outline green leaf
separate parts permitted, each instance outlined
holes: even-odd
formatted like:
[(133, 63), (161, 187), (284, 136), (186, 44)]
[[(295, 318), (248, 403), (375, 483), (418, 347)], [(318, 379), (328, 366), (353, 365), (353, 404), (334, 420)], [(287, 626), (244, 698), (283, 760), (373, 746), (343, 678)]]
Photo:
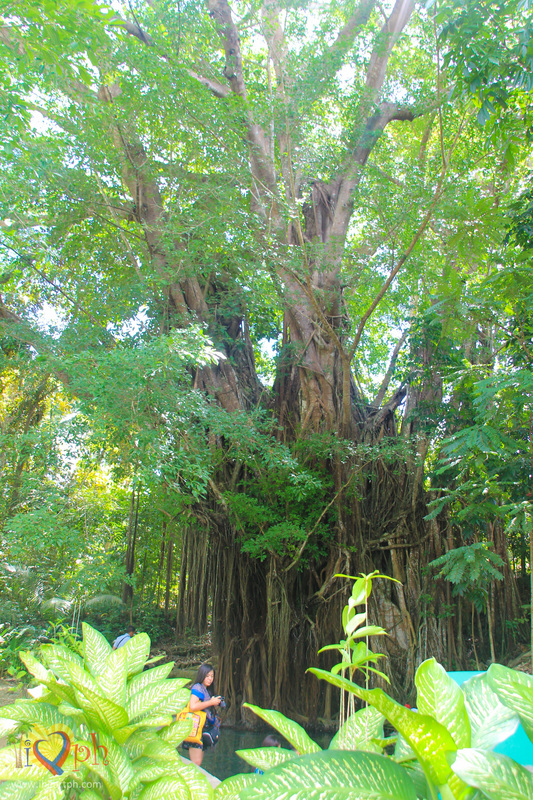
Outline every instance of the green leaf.
[(295, 749), (300, 755), (318, 752), (322, 749), (312, 740), (301, 726), (286, 717), (278, 711), (270, 710), (265, 710), (251, 704), (244, 703), (243, 707), (248, 708), (254, 713), (270, 725), (282, 735)]
[(323, 752), (310, 754), (296, 759), (270, 770), (254, 785), (241, 791), (240, 796), (241, 800), (260, 800), (264, 798), (280, 800), (356, 800), (364, 798), (375, 800), (416, 800), (416, 793), (413, 785), (404, 769), (385, 756), (362, 752), (348, 752), (337, 750), (328, 750)]
[(242, 750), (235, 751), (238, 756), (255, 768), (266, 770), (278, 765), (297, 756), (296, 751), (289, 750), (279, 747), (265, 747), (256, 749)]
[(128, 662), (128, 677), (136, 674), (142, 672), (144, 665), (149, 657), (150, 649), (150, 637), (145, 633), (139, 633), (134, 636), (121, 648), (126, 650)]
[[(122, 748), (110, 737), (101, 732), (99, 736), (100, 741), (100, 745), (107, 749), (107, 755), (108, 765), (114, 776), (115, 783), (119, 785), (123, 795), (126, 795), (133, 780), (134, 774), (132, 763)], [(103, 755), (105, 751), (99, 751)]]
[[(44, 645), (40, 648), (44, 659), (50, 670), (67, 683), (70, 682), (70, 673), (68, 668), (69, 664), (75, 664), (82, 669), (85, 668), (82, 659), (76, 654), (64, 647), (55, 645)], [(47, 683), (44, 680), (42, 682)]]
[(95, 678), (105, 669), (108, 657), (113, 653), (111, 646), (101, 633), (84, 622), (82, 623), (83, 637), (83, 645), (84, 659), (89, 670)]
[[(136, 675), (129, 680), (127, 686), (127, 694), (128, 698), (139, 692), (150, 684), (166, 679), (172, 670), (175, 662), (169, 662)], [(182, 678), (184, 687), (189, 681)], [(125, 648), (120, 648), (118, 652)]]
[(472, 677), (461, 686), (465, 699), (465, 704), (471, 725), (472, 735), (472, 748), (492, 750), (495, 746), (509, 737), (516, 731), (519, 721), (518, 715), (501, 702), (497, 694), (492, 690), (486, 674)]
[[(56, 707), (47, 703), (43, 703), (30, 700), (21, 700), (10, 706), (6, 706), (1, 709), (2, 718), (9, 719), (22, 724), (39, 724), (45, 727), (51, 727), (54, 725), (67, 724), (63, 716)], [(68, 723), (71, 726), (70, 720)]]
[(371, 740), (383, 738), (383, 728), (384, 716), (372, 706), (368, 706), (359, 710), (349, 717), (330, 742), (329, 749), (352, 750), (361, 750), (380, 753), (383, 749)]
[(36, 787), (33, 782), (19, 781), (6, 781), (0, 784), (0, 800), (31, 800), (35, 793)]
[(162, 778), (145, 787), (138, 796), (138, 800), (195, 800), (190, 791), (185, 780), (179, 776), (171, 778)]
[(463, 781), (480, 790), (492, 800), (533, 800), (533, 776), (529, 770), (503, 755), (476, 749), (463, 749), (458, 751), (452, 767), (454, 771)]
[(127, 714), (122, 707), (82, 686), (76, 686), (78, 700), (86, 715), (89, 720), (98, 727), (102, 726), (110, 733), (116, 728), (122, 728), (127, 724), (128, 720)]
[(524, 673), (516, 671), (498, 664), (492, 664), (487, 673), (487, 679), (491, 688), (496, 692), (502, 702), (518, 715), (529, 738), (533, 742), (533, 677)]
[(443, 726), (431, 717), (410, 710), (392, 700), (382, 689), (365, 690), (348, 680), (335, 676), (325, 671), (312, 668), (308, 671), (340, 688), (353, 693), (378, 709), (409, 743), (425, 772), (436, 785), (446, 784), (452, 773), (445, 754), (450, 751), (454, 752), (457, 748), (452, 737)]
[(62, 784), (64, 780), (65, 776), (64, 775), (53, 778), (49, 778), (42, 782), (38, 790), (34, 796), (34, 800), (59, 800), (64, 797), (65, 791)]
[(43, 768), (32, 763), (27, 767), (22, 765), (22, 759), (25, 754), (21, 752), (18, 745), (10, 745), (12, 746), (0, 749), (0, 781), (18, 781), (23, 779), (25, 781), (38, 782), (43, 779)]
[(150, 683), (139, 692), (129, 697), (125, 705), (125, 709), (130, 722), (157, 709), (170, 712), (184, 708), (190, 698), (190, 692), (183, 689), (183, 679), (168, 679), (157, 683)]
[(19, 656), (26, 668), (37, 680), (42, 682), (50, 679), (51, 674), (47, 668), (36, 659), (32, 652), (20, 651)]
[(127, 653), (124, 646), (110, 653), (107, 658), (104, 666), (97, 675), (97, 683), (101, 691), (107, 699), (123, 707), (126, 701), (127, 685), (127, 672), (128, 668)]
[(160, 731), (159, 735), (162, 740), (177, 747), (191, 732), (193, 725), (193, 719), (184, 719), (182, 720), (177, 720), (167, 727)]
[(249, 774), (240, 774), (226, 779), (217, 786), (214, 793), (215, 800), (239, 800), (241, 791), (246, 788), (256, 785), (259, 778), (259, 775)]
[(471, 728), (465, 705), (464, 696), (458, 684), (448, 675), (444, 669), (435, 659), (431, 658), (422, 663), (418, 668), (415, 677), (415, 682), (417, 689), (417, 706), (420, 713), (431, 716), (445, 727), (453, 738), (458, 748), (470, 747), (471, 741)]

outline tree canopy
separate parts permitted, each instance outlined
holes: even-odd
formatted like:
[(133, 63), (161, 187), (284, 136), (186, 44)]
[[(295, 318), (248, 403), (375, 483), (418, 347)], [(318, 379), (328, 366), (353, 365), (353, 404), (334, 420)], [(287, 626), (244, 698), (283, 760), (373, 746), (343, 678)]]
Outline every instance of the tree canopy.
[[(387, 630), (395, 691), (408, 692), (417, 662), (429, 655), (462, 663), (460, 622), (454, 633), (449, 585), (432, 579), (425, 566), (444, 552), (480, 541), (492, 542), (508, 580), (491, 588), (488, 627), (520, 612), (505, 531), (510, 520), (530, 519), (532, 384), (531, 196), (528, 181), (531, 120), (531, 14), (527, 0), (504, 7), (489, 1), (418, 5), (410, 0), (255, 3), (61, 0), (35, 4), (20, 0), (1, 10), (0, 345), (2, 460), (0, 533), (6, 569), (31, 570), (41, 600), (55, 593), (116, 592), (127, 604), (145, 597), (170, 606), (177, 589), (177, 628), (211, 629), (234, 713), (240, 700), (295, 707), (311, 718), (331, 712), (329, 692), (307, 686), (302, 673), (324, 642), (336, 639), (343, 593), (335, 575), (377, 569), (402, 581), (376, 590), (373, 611)], [(302, 686), (289, 692), (294, 669)]]

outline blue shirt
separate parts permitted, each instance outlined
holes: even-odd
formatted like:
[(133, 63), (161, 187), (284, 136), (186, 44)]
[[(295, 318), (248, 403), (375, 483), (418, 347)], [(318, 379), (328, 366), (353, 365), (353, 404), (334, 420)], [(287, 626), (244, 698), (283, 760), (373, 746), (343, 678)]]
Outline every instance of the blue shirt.
[[(202, 702), (209, 701), (212, 696), (204, 685), (199, 683), (197, 683), (192, 686), (191, 690), (191, 694), (198, 698)], [(207, 716), (207, 718), (210, 722), (214, 721), (216, 716), (213, 710), (213, 707), (208, 707), (203, 709)]]
[(113, 647), (115, 650), (127, 644), (127, 643), (132, 637), (127, 633), (117, 637), (113, 645)]

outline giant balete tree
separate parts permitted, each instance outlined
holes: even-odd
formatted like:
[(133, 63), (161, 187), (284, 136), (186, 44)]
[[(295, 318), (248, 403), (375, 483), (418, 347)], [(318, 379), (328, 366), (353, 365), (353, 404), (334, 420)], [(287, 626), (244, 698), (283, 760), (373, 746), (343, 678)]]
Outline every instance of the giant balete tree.
[[(301, 713), (309, 719), (332, 713), (331, 697), (304, 675), (306, 667), (318, 663), (317, 649), (337, 638), (345, 586), (336, 575), (379, 569), (400, 581), (375, 588), (372, 611), (391, 635), (386, 643), (395, 693), (408, 692), (417, 661), (431, 653), (442, 660), (453, 655), (449, 591), (424, 573), (426, 564), (454, 544), (445, 512), (429, 519), (425, 463), (437, 430), (460, 424), (443, 401), (443, 375), (453, 359), (483, 361), (487, 334), (484, 320), (459, 321), (463, 287), (480, 281), (496, 256), (500, 208), (512, 186), (504, 163), (486, 150), (471, 108), (461, 100), (450, 106), (434, 13), (408, 0), (313, 3), (269, 0), (259, 3), (137, 1), (123, 6), (68, 0), (36, 8), (24, 1), (9, 4), (0, 32), (3, 66), (2, 278), (0, 316), (7, 356), (16, 342), (48, 382), (70, 395), (111, 462), (127, 463), (139, 481), (148, 481), (175, 504), (166, 517), (181, 534), (183, 556), (177, 627), (212, 628), (220, 672), (219, 690), (228, 696), (236, 717), (242, 700)], [(469, 251), (454, 249), (454, 236), (471, 217), (476, 219)], [(133, 574), (135, 541), (130, 540), (127, 569)], [(511, 610), (517, 601), (511, 585), (505, 602)]]

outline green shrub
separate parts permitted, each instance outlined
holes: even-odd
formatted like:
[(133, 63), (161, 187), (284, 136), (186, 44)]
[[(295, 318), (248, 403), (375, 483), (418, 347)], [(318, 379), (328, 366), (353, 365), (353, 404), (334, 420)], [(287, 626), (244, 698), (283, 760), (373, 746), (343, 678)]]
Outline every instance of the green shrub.
[(83, 800), (121, 800), (161, 800), (172, 797), (178, 800), (210, 800), (213, 791), (209, 783), (193, 764), (183, 761), (175, 749), (190, 732), (189, 722), (172, 722), (172, 714), (185, 707), (190, 693), (183, 688), (187, 680), (168, 678), (173, 662), (144, 671), (150, 648), (150, 638), (140, 633), (115, 652), (101, 633), (83, 623), (83, 656), (63, 645), (45, 645), (41, 647), (44, 664), (28, 651), (21, 658), (40, 684), (32, 691), (33, 697), (0, 709), (0, 735), (10, 734), (17, 737), (17, 743), (0, 750), (0, 782), (0, 797), (12, 800), (57, 800), (79, 796)]

